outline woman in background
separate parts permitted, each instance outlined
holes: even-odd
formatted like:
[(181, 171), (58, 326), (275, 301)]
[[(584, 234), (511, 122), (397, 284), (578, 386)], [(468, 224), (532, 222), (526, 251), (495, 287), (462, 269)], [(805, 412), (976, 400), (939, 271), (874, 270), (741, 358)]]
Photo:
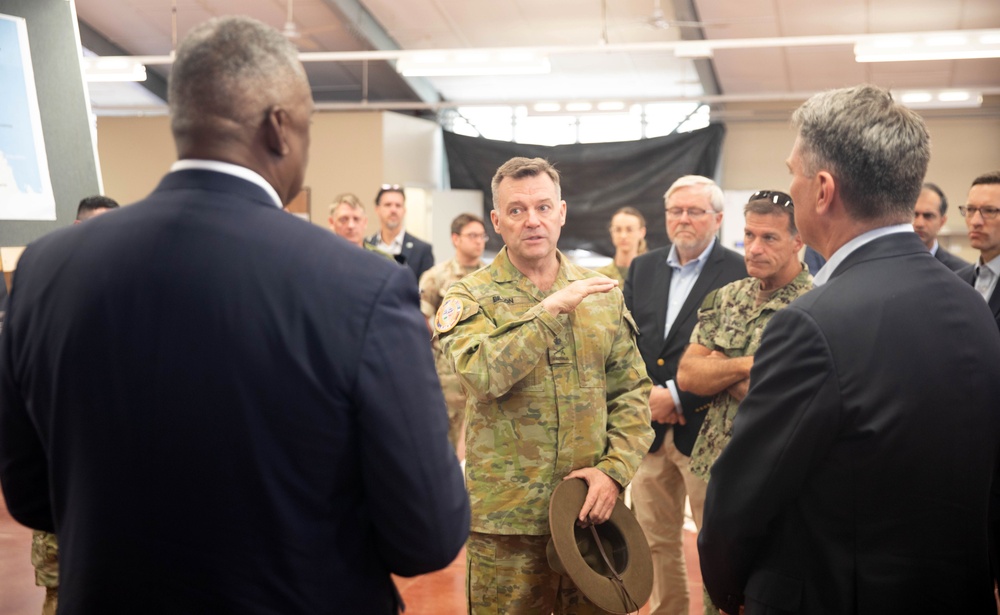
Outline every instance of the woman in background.
[(634, 207), (627, 206), (621, 208), (613, 215), (609, 228), (611, 238), (616, 250), (613, 261), (607, 265), (595, 270), (599, 273), (619, 282), (619, 289), (623, 286), (630, 264), (635, 257), (648, 251), (645, 239), (646, 231), (646, 222), (642, 214)]

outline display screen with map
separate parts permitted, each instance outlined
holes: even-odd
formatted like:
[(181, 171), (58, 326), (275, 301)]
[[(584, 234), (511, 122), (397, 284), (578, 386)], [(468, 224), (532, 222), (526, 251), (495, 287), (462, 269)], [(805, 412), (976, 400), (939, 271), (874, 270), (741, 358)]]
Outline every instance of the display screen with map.
[(56, 220), (55, 203), (48, 167), (28, 42), (27, 27), (23, 18), (0, 14), (0, 87), (3, 103), (0, 107), (0, 219), (15, 220)]

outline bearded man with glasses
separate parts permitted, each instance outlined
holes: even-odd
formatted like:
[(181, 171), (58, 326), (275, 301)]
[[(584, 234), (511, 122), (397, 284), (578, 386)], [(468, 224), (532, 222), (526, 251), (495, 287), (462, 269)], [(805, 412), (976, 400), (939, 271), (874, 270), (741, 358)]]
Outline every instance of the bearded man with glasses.
[(741, 255), (723, 247), (716, 238), (723, 216), (724, 194), (710, 178), (691, 175), (678, 178), (664, 195), (667, 233), (673, 245), (640, 255), (632, 261), (624, 289), (625, 301), (641, 332), (638, 343), (648, 373), (654, 383), (649, 402), (656, 438), (633, 479), (632, 496), (634, 510), (648, 540), (653, 555), (654, 583), (650, 604), (650, 615), (687, 615), (689, 607), (687, 574), (683, 550), (685, 498), (689, 498), (695, 523), (700, 529), (706, 482), (689, 471), (689, 458), (711, 398), (679, 389), (675, 382), (677, 367), (697, 320), (697, 310), (709, 292), (748, 275)]

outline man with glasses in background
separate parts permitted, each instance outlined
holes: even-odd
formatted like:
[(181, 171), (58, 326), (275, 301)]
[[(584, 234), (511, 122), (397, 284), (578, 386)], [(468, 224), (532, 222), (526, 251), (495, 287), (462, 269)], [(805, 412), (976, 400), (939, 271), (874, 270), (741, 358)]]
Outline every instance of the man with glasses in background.
[(963, 270), (960, 274), (964, 279), (974, 286), (987, 302), (1000, 328), (1000, 294), (996, 290), (998, 277), (1000, 277), (1000, 216), (1000, 170), (979, 176), (975, 179), (969, 192), (966, 205), (958, 208), (966, 221), (971, 247), (980, 250), (980, 256), (976, 263)]
[[(487, 264), (481, 260), (488, 238), (482, 218), (464, 212), (456, 217), (451, 224), (451, 240), (455, 249), (455, 257), (429, 269), (420, 278), (419, 284), (421, 301), (421, 311), (428, 320), (428, 325), (433, 333), (433, 320), (447, 290), (456, 282)], [(436, 366), (447, 405), (449, 418), (449, 439), (460, 458), (464, 458), (464, 446), (460, 446), (465, 417), (466, 395), (456, 374), (453, 362), (442, 353), (438, 339), (434, 337), (432, 344)]]
[[(795, 225), (792, 200), (786, 193), (773, 191), (758, 191), (752, 195), (745, 207), (744, 258), (749, 277), (735, 281), (707, 295), (698, 313), (698, 321), (677, 371), (677, 383), (684, 391), (713, 397), (691, 454), (690, 472), (708, 483), (711, 466), (729, 441), (739, 404), (749, 389), (751, 367), (765, 327), (775, 313), (812, 288), (812, 278), (807, 267), (797, 258), (803, 244)], [(704, 613), (718, 613), (706, 592)]]
[(697, 310), (709, 292), (748, 275), (742, 256), (723, 247), (716, 238), (723, 216), (724, 197), (721, 189), (709, 178), (691, 175), (678, 178), (665, 193), (666, 231), (673, 245), (640, 255), (633, 261), (624, 287), (625, 303), (632, 313), (641, 333), (637, 343), (654, 386), (648, 399), (656, 438), (633, 479), (632, 496), (634, 511), (648, 539), (653, 558), (654, 580), (649, 615), (687, 615), (689, 607), (687, 575), (683, 549), (685, 497), (689, 498), (695, 523), (700, 529), (706, 482), (689, 471), (689, 458), (711, 398), (682, 390), (674, 382), (677, 366), (697, 320)]
[(378, 191), (375, 201), (375, 211), (380, 223), (380, 231), (366, 240), (380, 250), (394, 256), (397, 261), (410, 267), (414, 272), (417, 280), (435, 264), (431, 245), (406, 232), (403, 223), (406, 211), (404, 190), (400, 185), (383, 184)]

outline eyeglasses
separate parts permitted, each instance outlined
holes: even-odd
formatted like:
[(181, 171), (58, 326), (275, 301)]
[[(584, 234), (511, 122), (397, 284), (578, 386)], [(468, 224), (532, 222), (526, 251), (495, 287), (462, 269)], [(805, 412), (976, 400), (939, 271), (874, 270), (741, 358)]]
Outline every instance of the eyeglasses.
[(459, 236), (468, 238), (474, 240), (481, 240), (485, 242), (489, 242), (489, 236), (484, 233), (463, 233)]
[(700, 218), (709, 213), (707, 210), (702, 209), (673, 207), (673, 208), (666, 208), (666, 216), (673, 218), (680, 218), (686, 213), (691, 220), (695, 220)]
[(753, 193), (748, 201), (766, 200), (782, 207), (790, 208), (794, 207), (791, 197), (783, 192), (777, 191), (761, 190)]
[(967, 206), (963, 205), (958, 207), (961, 214), (965, 217), (970, 219), (974, 217), (977, 212), (980, 213), (984, 220), (990, 220), (995, 219), (1000, 212), (1000, 208), (989, 206), (978, 207), (974, 206)]

